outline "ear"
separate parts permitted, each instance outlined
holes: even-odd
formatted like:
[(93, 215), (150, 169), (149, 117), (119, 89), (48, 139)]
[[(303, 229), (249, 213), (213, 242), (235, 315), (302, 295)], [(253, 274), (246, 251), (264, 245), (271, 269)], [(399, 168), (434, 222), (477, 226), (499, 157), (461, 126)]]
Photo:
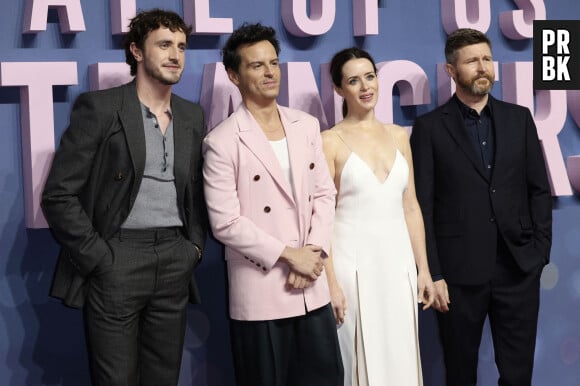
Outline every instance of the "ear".
[(231, 69), (229, 69), (228, 68), (227, 73), (229, 79), (234, 85), (239, 86), (240, 80), (239, 82), (239, 77), (238, 73), (237, 73)]
[(338, 87), (335, 85), (333, 85), (333, 88), (334, 90), (339, 96), (344, 97), (342, 88)]
[(143, 54), (141, 49), (136, 46), (135, 42), (132, 42), (130, 45), (130, 50), (133, 56), (137, 62), (141, 62), (143, 59)]
[(448, 74), (450, 78), (455, 79), (455, 69), (452, 64), (446, 63), (445, 66), (446, 73)]

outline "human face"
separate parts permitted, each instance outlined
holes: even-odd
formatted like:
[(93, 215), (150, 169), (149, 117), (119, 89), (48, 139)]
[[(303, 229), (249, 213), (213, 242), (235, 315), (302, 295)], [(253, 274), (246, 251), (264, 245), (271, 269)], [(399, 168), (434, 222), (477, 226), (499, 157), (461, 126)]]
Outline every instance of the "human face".
[(228, 75), (231, 81), (238, 87), (243, 98), (247, 102), (252, 102), (260, 104), (272, 102), (277, 98), (280, 86), (280, 73), (279, 60), (274, 47), (269, 41), (261, 41), (256, 43), (242, 46), (237, 49), (241, 59), (239, 67), (237, 72), (231, 69), (228, 70)]
[(457, 51), (457, 58), (454, 64), (446, 64), (447, 71), (454, 80), (456, 84), (458, 94), (475, 97), (479, 97), (487, 95), (490, 91), (495, 80), (495, 74), (492, 56), (490, 46), (486, 43), (477, 43), (479, 44), (469, 45), (462, 48)]
[(336, 89), (337, 93), (345, 99), (349, 112), (354, 112), (361, 109), (366, 111), (371, 110), (375, 107), (378, 97), (378, 79), (372, 62), (365, 58), (356, 58), (348, 61), (342, 66), (342, 78), (341, 87)]
[(163, 85), (172, 85), (177, 83), (181, 77), (185, 60), (186, 36), (181, 30), (175, 31), (164, 27), (151, 31), (146, 38), (142, 50), (136, 47), (134, 43), (131, 45), (131, 49), (138, 63), (137, 77), (141, 79), (148, 79), (149, 81), (161, 83)]

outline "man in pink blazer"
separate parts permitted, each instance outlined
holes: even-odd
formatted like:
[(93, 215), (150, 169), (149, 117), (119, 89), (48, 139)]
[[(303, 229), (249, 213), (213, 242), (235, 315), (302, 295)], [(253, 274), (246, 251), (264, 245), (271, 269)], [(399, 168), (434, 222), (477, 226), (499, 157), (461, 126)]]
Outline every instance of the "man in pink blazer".
[(239, 88), (243, 102), (239, 109), (210, 132), (204, 140), (204, 171), (205, 193), (212, 231), (215, 237), (224, 244), (228, 270), (232, 345), (237, 383), (242, 386), (343, 385), (343, 370), (324, 266), (330, 243), (336, 192), (322, 153), (319, 123), (315, 118), (303, 112), (279, 106), (276, 102), (280, 86), (279, 45), (273, 29), (259, 24), (244, 24), (231, 35), (222, 51), (224, 65), (231, 81)]

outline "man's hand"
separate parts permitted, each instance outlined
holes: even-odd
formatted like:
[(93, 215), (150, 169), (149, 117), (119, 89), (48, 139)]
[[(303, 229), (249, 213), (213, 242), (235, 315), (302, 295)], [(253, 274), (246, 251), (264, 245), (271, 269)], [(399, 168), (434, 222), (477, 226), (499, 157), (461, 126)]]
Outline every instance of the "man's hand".
[(449, 307), (450, 301), (449, 297), (448, 288), (445, 280), (441, 279), (434, 282), (435, 290), (435, 300), (433, 306), (437, 311), (445, 313), (449, 311)]
[(323, 261), (321, 256), (322, 248), (314, 245), (308, 245), (301, 248), (296, 248), (286, 247), (282, 253), (281, 257), (288, 265), (292, 271), (312, 281), (316, 280), (322, 272), (323, 268)]
[(287, 285), (295, 289), (303, 289), (308, 287), (312, 284), (312, 280), (309, 279), (304, 276), (297, 273), (293, 271), (290, 271), (290, 272), (287, 279)]

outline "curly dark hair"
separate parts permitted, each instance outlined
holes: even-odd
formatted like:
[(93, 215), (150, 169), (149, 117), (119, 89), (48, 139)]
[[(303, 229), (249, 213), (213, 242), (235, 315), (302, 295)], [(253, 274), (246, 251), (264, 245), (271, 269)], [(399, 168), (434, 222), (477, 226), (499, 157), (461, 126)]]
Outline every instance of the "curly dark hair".
[(447, 38), (445, 46), (445, 55), (447, 63), (454, 64), (457, 59), (457, 51), (466, 46), (482, 43), (486, 43), (491, 48), (491, 42), (485, 34), (477, 30), (468, 28), (461, 28), (451, 33)]
[(280, 50), (279, 42), (276, 37), (276, 32), (272, 27), (264, 26), (260, 23), (252, 24), (244, 23), (230, 35), (223, 48), (222, 49), (222, 60), (226, 70), (230, 69), (236, 72), (238, 72), (241, 60), (238, 50), (240, 46), (249, 45), (263, 41), (267, 41), (271, 43), (275, 49), (277, 55), (279, 54)]
[[(343, 75), (343, 66), (349, 61), (353, 59), (366, 59), (370, 61), (376, 74), (377, 70), (375, 62), (368, 52), (357, 47), (350, 47), (337, 52), (333, 57), (331, 61), (329, 70), (333, 84), (338, 88), (341, 88)], [(345, 100), (343, 101), (342, 110), (343, 117), (347, 116), (348, 110)]]
[(178, 31), (182, 31), (185, 35), (187, 40), (193, 28), (185, 24), (181, 16), (174, 12), (156, 8), (146, 11), (139, 12), (135, 17), (131, 19), (129, 26), (129, 32), (125, 35), (124, 44), (126, 63), (130, 65), (131, 71), (131, 75), (135, 76), (137, 72), (137, 63), (130, 49), (132, 43), (142, 50), (146, 39), (149, 33), (162, 27), (167, 28), (173, 32)]

